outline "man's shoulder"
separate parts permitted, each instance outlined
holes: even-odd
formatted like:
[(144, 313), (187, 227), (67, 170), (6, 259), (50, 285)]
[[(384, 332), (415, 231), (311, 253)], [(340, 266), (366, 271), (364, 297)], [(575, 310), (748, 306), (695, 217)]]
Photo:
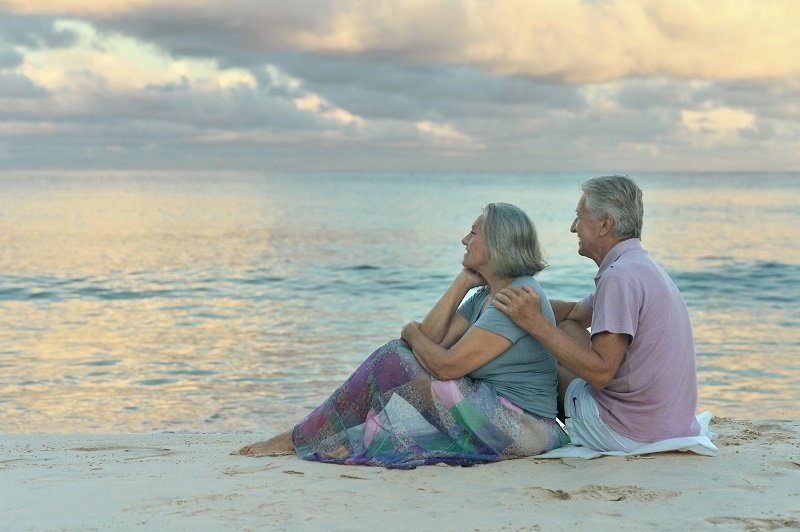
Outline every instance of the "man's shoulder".
[(661, 271), (662, 269), (644, 248), (638, 248), (627, 251), (620, 255), (614, 263), (610, 265), (606, 273), (616, 276), (645, 275), (651, 272)]
[(641, 294), (647, 291), (655, 285), (661, 284), (661, 271), (657, 264), (650, 259), (646, 253), (642, 255), (637, 253), (638, 256), (621, 256), (616, 262), (609, 266), (603, 274), (597, 280), (596, 292), (604, 297), (612, 293), (620, 294), (625, 293), (631, 294), (636, 293)]

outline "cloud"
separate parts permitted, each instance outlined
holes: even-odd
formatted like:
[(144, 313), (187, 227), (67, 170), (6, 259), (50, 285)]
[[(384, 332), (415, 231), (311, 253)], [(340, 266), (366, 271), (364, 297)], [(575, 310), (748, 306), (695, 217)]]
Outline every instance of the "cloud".
[(362, 128), (366, 123), (364, 119), (342, 108), (332, 104), (324, 98), (314, 92), (304, 89), (302, 81), (292, 78), (274, 66), (269, 64), (267, 71), (274, 86), (282, 88), (289, 95), (296, 109), (311, 112), (327, 120), (344, 125), (354, 125)]
[(792, 50), (800, 49), (800, 5), (794, 0), (709, 0), (699, 3), (668, 0), (560, 0), (501, 0), (489, 3), (482, 0), (321, 0), (301, 3), (254, 0), (235, 0), (231, 2), (172, 0), (117, 0), (104, 3), (78, 0), (3, 0), (0, 5), (27, 13), (44, 13), (86, 17), (107, 28), (132, 33), (181, 55), (221, 53), (233, 61), (243, 61), (248, 55), (284, 49), (368, 60), (475, 67), (494, 74), (517, 75), (572, 83), (603, 82), (635, 76), (665, 76), (686, 79), (756, 79), (797, 75), (800, 67)]
[(698, 111), (682, 111), (682, 121), (692, 132), (707, 134), (717, 138), (726, 137), (733, 135), (744, 129), (751, 128), (755, 122), (755, 115), (741, 110), (723, 107)]
[(17, 70), (37, 83), (52, 90), (89, 85), (102, 84), (114, 90), (138, 90), (154, 84), (187, 82), (199, 89), (212, 90), (219, 88), (225, 89), (240, 84), (253, 86), (255, 81), (252, 75), (245, 71), (234, 69), (219, 69), (213, 59), (173, 59), (156, 47), (119, 34), (101, 35), (90, 24), (74, 21), (57, 21), (53, 23), (54, 30), (75, 35), (74, 44), (67, 48), (30, 49), (25, 55), (25, 61)]
[(22, 15), (3, 9), (3, 0), (0, 0), (0, 35), (8, 45), (19, 45), (30, 49), (51, 48), (58, 48), (71, 46), (75, 41), (76, 36), (67, 30), (56, 28), (53, 23), (54, 17), (46, 15)]
[(0, 71), (0, 98), (38, 98), (46, 95), (47, 92), (35, 84), (28, 78), (13, 72), (6, 72)]
[[(303, 88), (302, 80), (293, 79), (271, 65), (265, 66), (266, 74), (258, 77), (250, 71), (236, 68), (220, 68), (215, 60), (194, 58), (180, 59), (172, 58), (154, 46), (117, 34), (103, 35), (86, 23), (71, 21), (57, 21), (54, 25), (61, 29), (67, 29), (79, 36), (74, 47), (28, 51), (22, 63), (18, 65), (16, 77), (47, 88), (64, 99), (71, 97), (73, 105), (79, 98), (88, 106), (87, 97), (98, 100), (92, 105), (102, 109), (102, 102), (115, 101), (115, 109), (105, 108), (106, 113), (129, 107), (124, 101), (142, 104), (157, 100), (162, 102), (161, 106), (172, 111), (158, 113), (163, 119), (185, 108), (190, 102), (205, 95), (209, 98), (208, 109), (220, 108), (220, 102), (252, 106), (251, 111), (257, 111), (262, 107), (249, 98), (244, 101), (236, 100), (244, 94), (266, 96), (273, 102), (322, 119), (345, 124), (362, 124), (363, 120), (332, 104), (320, 96)], [(265, 82), (269, 85), (263, 93), (259, 85)], [(208, 113), (198, 113), (198, 118)]]
[(417, 130), (421, 133), (431, 138), (436, 142), (449, 147), (462, 149), (478, 147), (474, 139), (448, 124), (437, 123), (429, 121), (423, 121), (416, 124)]
[(307, 1), (302, 3), (247, 0), (80, 1), (0, 0), (0, 51), (0, 167), (83, 168), (314, 169), (573, 169), (794, 168), (800, 147), (800, 67), (795, 60), (797, 13), (794, 2), (673, 2), (507, 0)]
[(728, 106), (743, 109), (758, 115), (762, 118), (776, 119), (800, 124), (800, 77), (781, 80), (763, 80), (747, 82), (728, 82), (716, 84), (714, 98)]
[(22, 55), (13, 48), (0, 41), (0, 69), (5, 69), (14, 68), (20, 64), (23, 58)]
[(415, 121), (452, 119), (487, 118), (515, 119), (522, 115), (557, 109), (579, 110), (586, 107), (585, 98), (580, 94), (579, 87), (553, 84), (522, 77), (500, 77), (465, 67), (437, 68), (430, 66), (413, 66), (374, 62), (356, 62), (316, 55), (276, 54), (269, 56), (270, 61), (280, 66), (282, 70), (303, 81), (308, 89), (324, 94), (338, 105), (360, 116), (376, 119), (391, 119)]
[[(155, 4), (155, 0), (104, 0), (100, 2), (93, 0), (3, 0), (0, 5), (17, 12), (24, 13), (44, 13), (90, 15), (104, 15), (125, 13), (140, 8)], [(173, 2), (173, 4), (183, 3), (189, 8), (190, 2)]]

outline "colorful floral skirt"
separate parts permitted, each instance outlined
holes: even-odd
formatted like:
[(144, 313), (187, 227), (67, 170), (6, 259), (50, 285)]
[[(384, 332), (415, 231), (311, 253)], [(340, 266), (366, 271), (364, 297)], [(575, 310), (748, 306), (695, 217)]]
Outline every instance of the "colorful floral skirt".
[(395, 339), (375, 351), (327, 400), (298, 423), (292, 431), (292, 439), (297, 455), (303, 459), (342, 464), (372, 465), (407, 469), (426, 464), (443, 463), (454, 465), (467, 465), (535, 455), (548, 451), (561, 445), (562, 432), (554, 420), (527, 413), (495, 392), (484, 382), (467, 377), (449, 381), (437, 381), (421, 366), (405, 343)]

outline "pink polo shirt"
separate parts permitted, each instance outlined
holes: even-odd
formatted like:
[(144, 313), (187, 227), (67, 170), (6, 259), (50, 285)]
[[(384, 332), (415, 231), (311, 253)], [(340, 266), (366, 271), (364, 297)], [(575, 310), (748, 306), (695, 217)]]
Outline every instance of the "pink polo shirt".
[(629, 335), (632, 339), (615, 377), (605, 388), (593, 390), (601, 417), (612, 428), (621, 434), (642, 442), (650, 442), (699, 434), (700, 428), (696, 421), (697, 387), (694, 340), (686, 304), (673, 281), (651, 258), (638, 239), (628, 239), (616, 245), (603, 260), (595, 279), (596, 290), (584, 300), (593, 311), (591, 333), (608, 332)]

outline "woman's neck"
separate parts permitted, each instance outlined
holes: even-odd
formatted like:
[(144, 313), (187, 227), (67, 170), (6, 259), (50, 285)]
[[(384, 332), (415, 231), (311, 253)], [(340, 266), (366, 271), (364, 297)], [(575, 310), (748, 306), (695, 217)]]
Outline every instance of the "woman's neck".
[(514, 278), (506, 277), (499, 277), (481, 272), (481, 274), (487, 282), (490, 289), (489, 296), (493, 298), (496, 293), (505, 288), (511, 284)]

